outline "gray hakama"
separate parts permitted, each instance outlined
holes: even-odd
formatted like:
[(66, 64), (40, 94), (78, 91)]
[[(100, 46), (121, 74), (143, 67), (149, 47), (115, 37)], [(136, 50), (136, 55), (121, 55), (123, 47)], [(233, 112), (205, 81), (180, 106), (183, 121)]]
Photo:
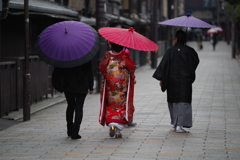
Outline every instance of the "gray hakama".
[(170, 112), (171, 124), (175, 126), (182, 126), (187, 128), (191, 128), (192, 126), (192, 105), (189, 103), (184, 103), (180, 102), (182, 103), (168, 103), (169, 111)]

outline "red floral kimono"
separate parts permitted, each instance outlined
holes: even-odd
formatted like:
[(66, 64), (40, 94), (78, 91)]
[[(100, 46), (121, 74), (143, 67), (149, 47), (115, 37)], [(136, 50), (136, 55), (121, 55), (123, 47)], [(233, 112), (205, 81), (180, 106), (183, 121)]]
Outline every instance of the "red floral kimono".
[(104, 55), (103, 59), (99, 65), (100, 72), (102, 73), (101, 80), (101, 86), (100, 91), (101, 95), (100, 100), (101, 103), (99, 119), (99, 123), (104, 126), (105, 124), (107, 125), (112, 122), (124, 124), (130, 124), (133, 119), (134, 107), (133, 102), (135, 77), (134, 73), (136, 68), (134, 62), (130, 59), (130, 54), (125, 52), (126, 51), (121, 51), (118, 55), (114, 55), (109, 51)]

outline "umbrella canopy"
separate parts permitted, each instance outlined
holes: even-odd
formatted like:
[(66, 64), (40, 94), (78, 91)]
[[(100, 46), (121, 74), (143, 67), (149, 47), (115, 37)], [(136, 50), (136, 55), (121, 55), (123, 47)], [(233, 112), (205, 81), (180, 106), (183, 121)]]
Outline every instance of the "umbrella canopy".
[(218, 30), (216, 28), (212, 28), (208, 30), (207, 33), (208, 34), (214, 34), (218, 33)]
[(64, 68), (69, 68), (78, 66), (83, 64), (90, 60), (94, 57), (100, 47), (98, 34), (95, 29), (84, 23), (75, 21), (64, 21), (52, 25), (47, 28), (39, 35), (36, 46), (36, 50), (41, 60), (55, 67)]
[(223, 32), (223, 29), (221, 27), (217, 26), (215, 26), (215, 28), (213, 29), (215, 29), (219, 32)]
[(98, 31), (103, 37), (112, 42), (123, 46), (137, 50), (146, 51), (154, 51), (158, 50), (158, 45), (144, 36), (136, 32), (134, 28), (127, 29), (110, 27), (102, 27), (104, 28), (100, 28)]
[(158, 23), (162, 25), (178, 26), (183, 27), (200, 28), (211, 28), (215, 27), (199, 19), (194, 17), (190, 14), (187, 14), (187, 15), (175, 18), (161, 22)]

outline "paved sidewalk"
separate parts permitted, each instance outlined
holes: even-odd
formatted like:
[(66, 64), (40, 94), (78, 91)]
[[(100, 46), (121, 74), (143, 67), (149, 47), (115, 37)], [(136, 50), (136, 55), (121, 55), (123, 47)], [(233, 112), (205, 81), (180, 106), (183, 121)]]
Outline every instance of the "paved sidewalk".
[[(145, 66), (137, 70), (136, 75), (135, 98), (134, 102), (136, 110), (134, 120), (138, 126), (126, 128), (122, 131), (123, 137), (122, 139), (109, 138), (108, 134), (109, 128), (98, 125), (99, 105), (99, 94), (88, 95), (86, 99), (84, 110), (84, 116), (80, 133), (83, 139), (77, 140), (72, 140), (67, 137), (65, 117), (66, 101), (57, 104), (32, 114), (30, 121), (20, 123), (15, 125), (0, 132), (0, 160), (34, 160), (38, 159), (49, 160), (126, 160), (134, 159), (141, 160), (163, 160), (167, 159), (174, 160), (198, 160), (202, 159), (213, 160), (238, 160), (240, 155), (240, 66), (237, 60), (231, 58), (231, 53), (230, 46), (224, 42), (220, 42), (216, 47), (216, 51), (212, 51), (212, 47), (209, 42), (204, 42), (204, 49), (198, 52), (200, 59), (200, 64), (197, 70), (197, 74), (196, 81), (193, 86), (193, 128), (187, 129), (191, 133), (176, 133), (172, 132), (166, 98), (166, 93), (161, 92), (158, 81), (152, 78), (153, 70), (149, 66)], [(190, 42), (190, 46), (196, 47), (196, 43)]]

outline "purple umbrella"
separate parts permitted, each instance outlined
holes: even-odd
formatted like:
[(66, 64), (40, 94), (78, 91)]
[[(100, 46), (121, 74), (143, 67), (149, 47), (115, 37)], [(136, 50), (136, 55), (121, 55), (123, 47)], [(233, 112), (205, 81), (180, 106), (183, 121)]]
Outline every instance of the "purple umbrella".
[(75, 21), (64, 21), (52, 25), (45, 29), (39, 36), (37, 41), (36, 50), (41, 60), (55, 67), (64, 68), (69, 68), (78, 66), (83, 64), (92, 59), (98, 51), (99, 47), (99, 39), (98, 34), (95, 29), (88, 25), (84, 23)]
[(162, 25), (179, 26), (184, 27), (201, 28), (211, 28), (215, 27), (201, 20), (194, 17), (191, 14), (187, 14), (187, 15), (175, 18), (161, 22), (158, 23)]

